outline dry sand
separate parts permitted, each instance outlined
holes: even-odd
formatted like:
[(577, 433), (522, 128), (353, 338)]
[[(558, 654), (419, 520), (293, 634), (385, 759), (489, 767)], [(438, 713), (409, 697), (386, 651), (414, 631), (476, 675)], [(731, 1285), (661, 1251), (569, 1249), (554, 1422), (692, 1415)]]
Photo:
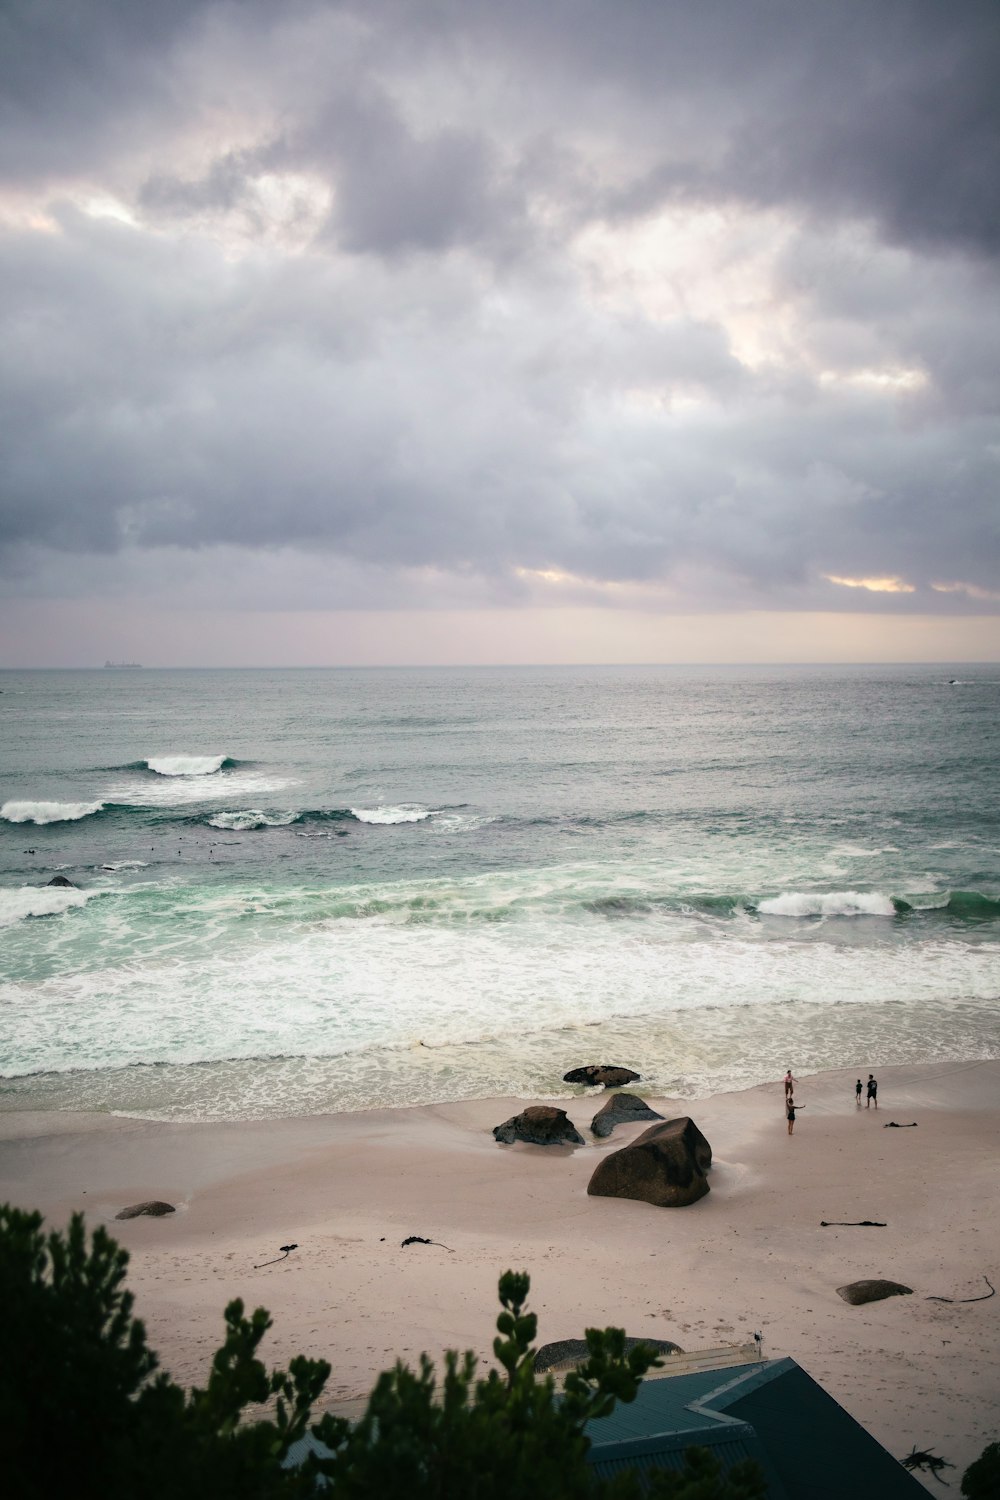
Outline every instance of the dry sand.
[[(1000, 1433), (1000, 1297), (968, 1303), (926, 1300), (932, 1296), (971, 1299), (1000, 1284), (1000, 1061), (879, 1069), (879, 1110), (854, 1106), (854, 1073), (830, 1073), (798, 1081), (796, 1133), (787, 1137), (781, 1084), (690, 1102), (650, 1100), (667, 1118), (689, 1113), (714, 1147), (710, 1196), (683, 1210), (588, 1197), (585, 1189), (599, 1152), (613, 1151), (648, 1127), (642, 1121), (580, 1148), (498, 1147), (490, 1129), (532, 1101), (500, 1100), (261, 1123), (178, 1125), (94, 1115), (18, 1113), (0, 1114), (0, 1199), (40, 1209), (54, 1226), (81, 1207), (91, 1223), (106, 1222), (131, 1255), (129, 1282), (163, 1364), (183, 1383), (202, 1382), (221, 1336), (223, 1306), (232, 1297), (269, 1308), (276, 1323), (265, 1345), (271, 1364), (301, 1352), (331, 1360), (330, 1404), (351, 1414), (384, 1366), (457, 1346), (490, 1358), (498, 1276), (506, 1267), (530, 1272), (541, 1343), (580, 1335), (585, 1326), (622, 1325), (631, 1335), (673, 1340), (687, 1350), (743, 1341), (761, 1329), (765, 1356), (791, 1355), (896, 1456), (929, 1446), (956, 1465), (951, 1481)], [(853, 1308), (837, 1297), (836, 1287), (866, 1277), (886, 1277), (912, 1286), (914, 1295)], [(167, 1218), (112, 1222), (119, 1208), (149, 1198), (165, 1198), (180, 1210)], [(584, 1132), (602, 1100), (592, 1091), (568, 1104), (570, 1116)], [(821, 1227), (820, 1220), (886, 1220), (886, 1228)], [(254, 1270), (293, 1240), (299, 1248), (277, 1264)], [(442, 1243), (400, 1247), (411, 1234)]]

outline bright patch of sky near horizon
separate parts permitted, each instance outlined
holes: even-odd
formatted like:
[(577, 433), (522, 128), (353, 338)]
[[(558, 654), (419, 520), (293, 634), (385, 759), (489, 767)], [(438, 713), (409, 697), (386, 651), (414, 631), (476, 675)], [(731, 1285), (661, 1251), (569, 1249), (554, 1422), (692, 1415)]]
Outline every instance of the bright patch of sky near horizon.
[[(616, 660), (705, 660), (676, 621), (702, 619), (704, 642), (737, 618), (785, 617), (805, 659), (841, 659), (848, 632), (866, 659), (987, 659), (998, 651), (1000, 331), (995, 222), (1000, 145), (990, 59), (1000, 60), (1000, 22), (985, 4), (946, 17), (919, 0), (842, 8), (835, 38), (820, 15), (725, 3), (715, 17), (628, 1), (614, 17), (581, 0), (551, 7), (443, 6), (430, 17), (392, 2), (230, 7), (199, 0), (146, 20), (93, 0), (87, 25), (19, 0), (6, 23), (7, 146), (0, 154), (0, 392), (8, 418), (0, 453), (0, 664), (85, 662), (121, 655), (234, 663), (229, 626), (238, 617), (244, 661), (314, 659), (315, 621), (370, 620), (357, 660), (448, 661), (435, 620), (480, 617), (472, 660), (569, 660), (591, 660), (603, 639)], [(773, 660), (770, 627), (742, 635), (748, 659)], [(186, 640), (181, 658), (155, 647), (164, 630)]]

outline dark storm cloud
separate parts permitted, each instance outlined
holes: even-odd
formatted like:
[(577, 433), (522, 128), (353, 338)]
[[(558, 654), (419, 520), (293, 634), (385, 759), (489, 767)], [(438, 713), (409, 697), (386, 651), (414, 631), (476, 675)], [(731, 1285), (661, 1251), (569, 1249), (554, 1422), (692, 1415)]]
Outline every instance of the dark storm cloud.
[[(141, 556), (173, 578), (183, 551), (266, 554), (275, 599), (290, 552), (328, 557), (332, 603), (451, 597), (476, 579), (486, 598), (520, 599), (554, 573), (580, 598), (609, 581), (646, 589), (695, 577), (725, 600), (852, 608), (858, 594), (826, 579), (904, 577), (915, 593), (875, 598), (882, 607), (963, 609), (973, 596), (931, 592), (943, 580), (991, 591), (998, 575), (997, 424), (1000, 8), (991, 3), (667, 4), (553, 0), (553, 4), (179, 4), (153, 8), (95, 2), (84, 6), (14, 3), (0, 21), (3, 192), (13, 206), (0, 240), (0, 534), (11, 589), (66, 576), (57, 555)], [(761, 227), (713, 240), (719, 280), (748, 267), (725, 309), (700, 290), (696, 259), (656, 274), (674, 230), (639, 254), (629, 240), (662, 213), (773, 214), (782, 249), (767, 252), (768, 302), (757, 308)], [(774, 346), (753, 362), (735, 357), (734, 328), (751, 315)], [(650, 303), (673, 288), (668, 311)]]

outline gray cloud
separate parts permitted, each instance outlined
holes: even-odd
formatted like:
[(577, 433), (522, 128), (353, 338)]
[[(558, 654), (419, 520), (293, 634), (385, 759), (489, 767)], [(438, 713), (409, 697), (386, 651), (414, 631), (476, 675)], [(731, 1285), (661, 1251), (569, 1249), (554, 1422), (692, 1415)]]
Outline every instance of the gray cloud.
[[(203, 579), (224, 556), (216, 597), (292, 603), (321, 607), (536, 599), (555, 587), (569, 600), (856, 608), (859, 592), (829, 579), (901, 578), (913, 593), (863, 595), (873, 608), (965, 611), (977, 595), (934, 591), (941, 581), (990, 592), (1000, 574), (998, 518), (997, 77), (998, 12), (992, 4), (686, 5), (508, 4), (177, 5), (156, 12), (96, 1), (65, 19), (42, 4), (7, 7), (0, 51), (7, 124), (0, 202), (12, 205), (0, 241), (0, 583), (15, 595), (70, 587), (64, 558), (84, 558), (77, 577), (109, 590), (115, 576), (179, 590), (183, 564)], [(686, 213), (730, 217), (738, 227), (670, 259)]]

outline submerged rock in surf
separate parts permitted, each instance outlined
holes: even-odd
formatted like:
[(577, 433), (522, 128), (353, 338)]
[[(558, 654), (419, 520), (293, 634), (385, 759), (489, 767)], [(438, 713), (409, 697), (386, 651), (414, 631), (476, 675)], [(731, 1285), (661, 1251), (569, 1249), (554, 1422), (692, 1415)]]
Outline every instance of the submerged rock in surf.
[(652, 1127), (627, 1146), (604, 1157), (592, 1175), (588, 1188), (589, 1195), (635, 1199), (664, 1207), (688, 1206), (710, 1192), (706, 1174), (712, 1160), (711, 1146), (690, 1117), (681, 1117)]
[(568, 1118), (565, 1111), (549, 1105), (528, 1106), (524, 1111), (494, 1128), (493, 1133), (496, 1140), (503, 1144), (513, 1144), (517, 1141), (545, 1146), (552, 1145), (584, 1145), (585, 1141)]
[(563, 1078), (564, 1082), (585, 1084), (589, 1086), (603, 1086), (607, 1088), (620, 1087), (640, 1080), (641, 1075), (627, 1068), (613, 1065), (589, 1065), (570, 1070)]
[(609, 1136), (617, 1125), (638, 1120), (663, 1120), (663, 1116), (652, 1110), (646, 1102), (634, 1094), (622, 1092), (612, 1095), (594, 1117), (591, 1124), (591, 1130), (596, 1136), (603, 1138)]
[(47, 883), (48, 886), (77, 889), (76, 884), (63, 875), (54, 875)]

